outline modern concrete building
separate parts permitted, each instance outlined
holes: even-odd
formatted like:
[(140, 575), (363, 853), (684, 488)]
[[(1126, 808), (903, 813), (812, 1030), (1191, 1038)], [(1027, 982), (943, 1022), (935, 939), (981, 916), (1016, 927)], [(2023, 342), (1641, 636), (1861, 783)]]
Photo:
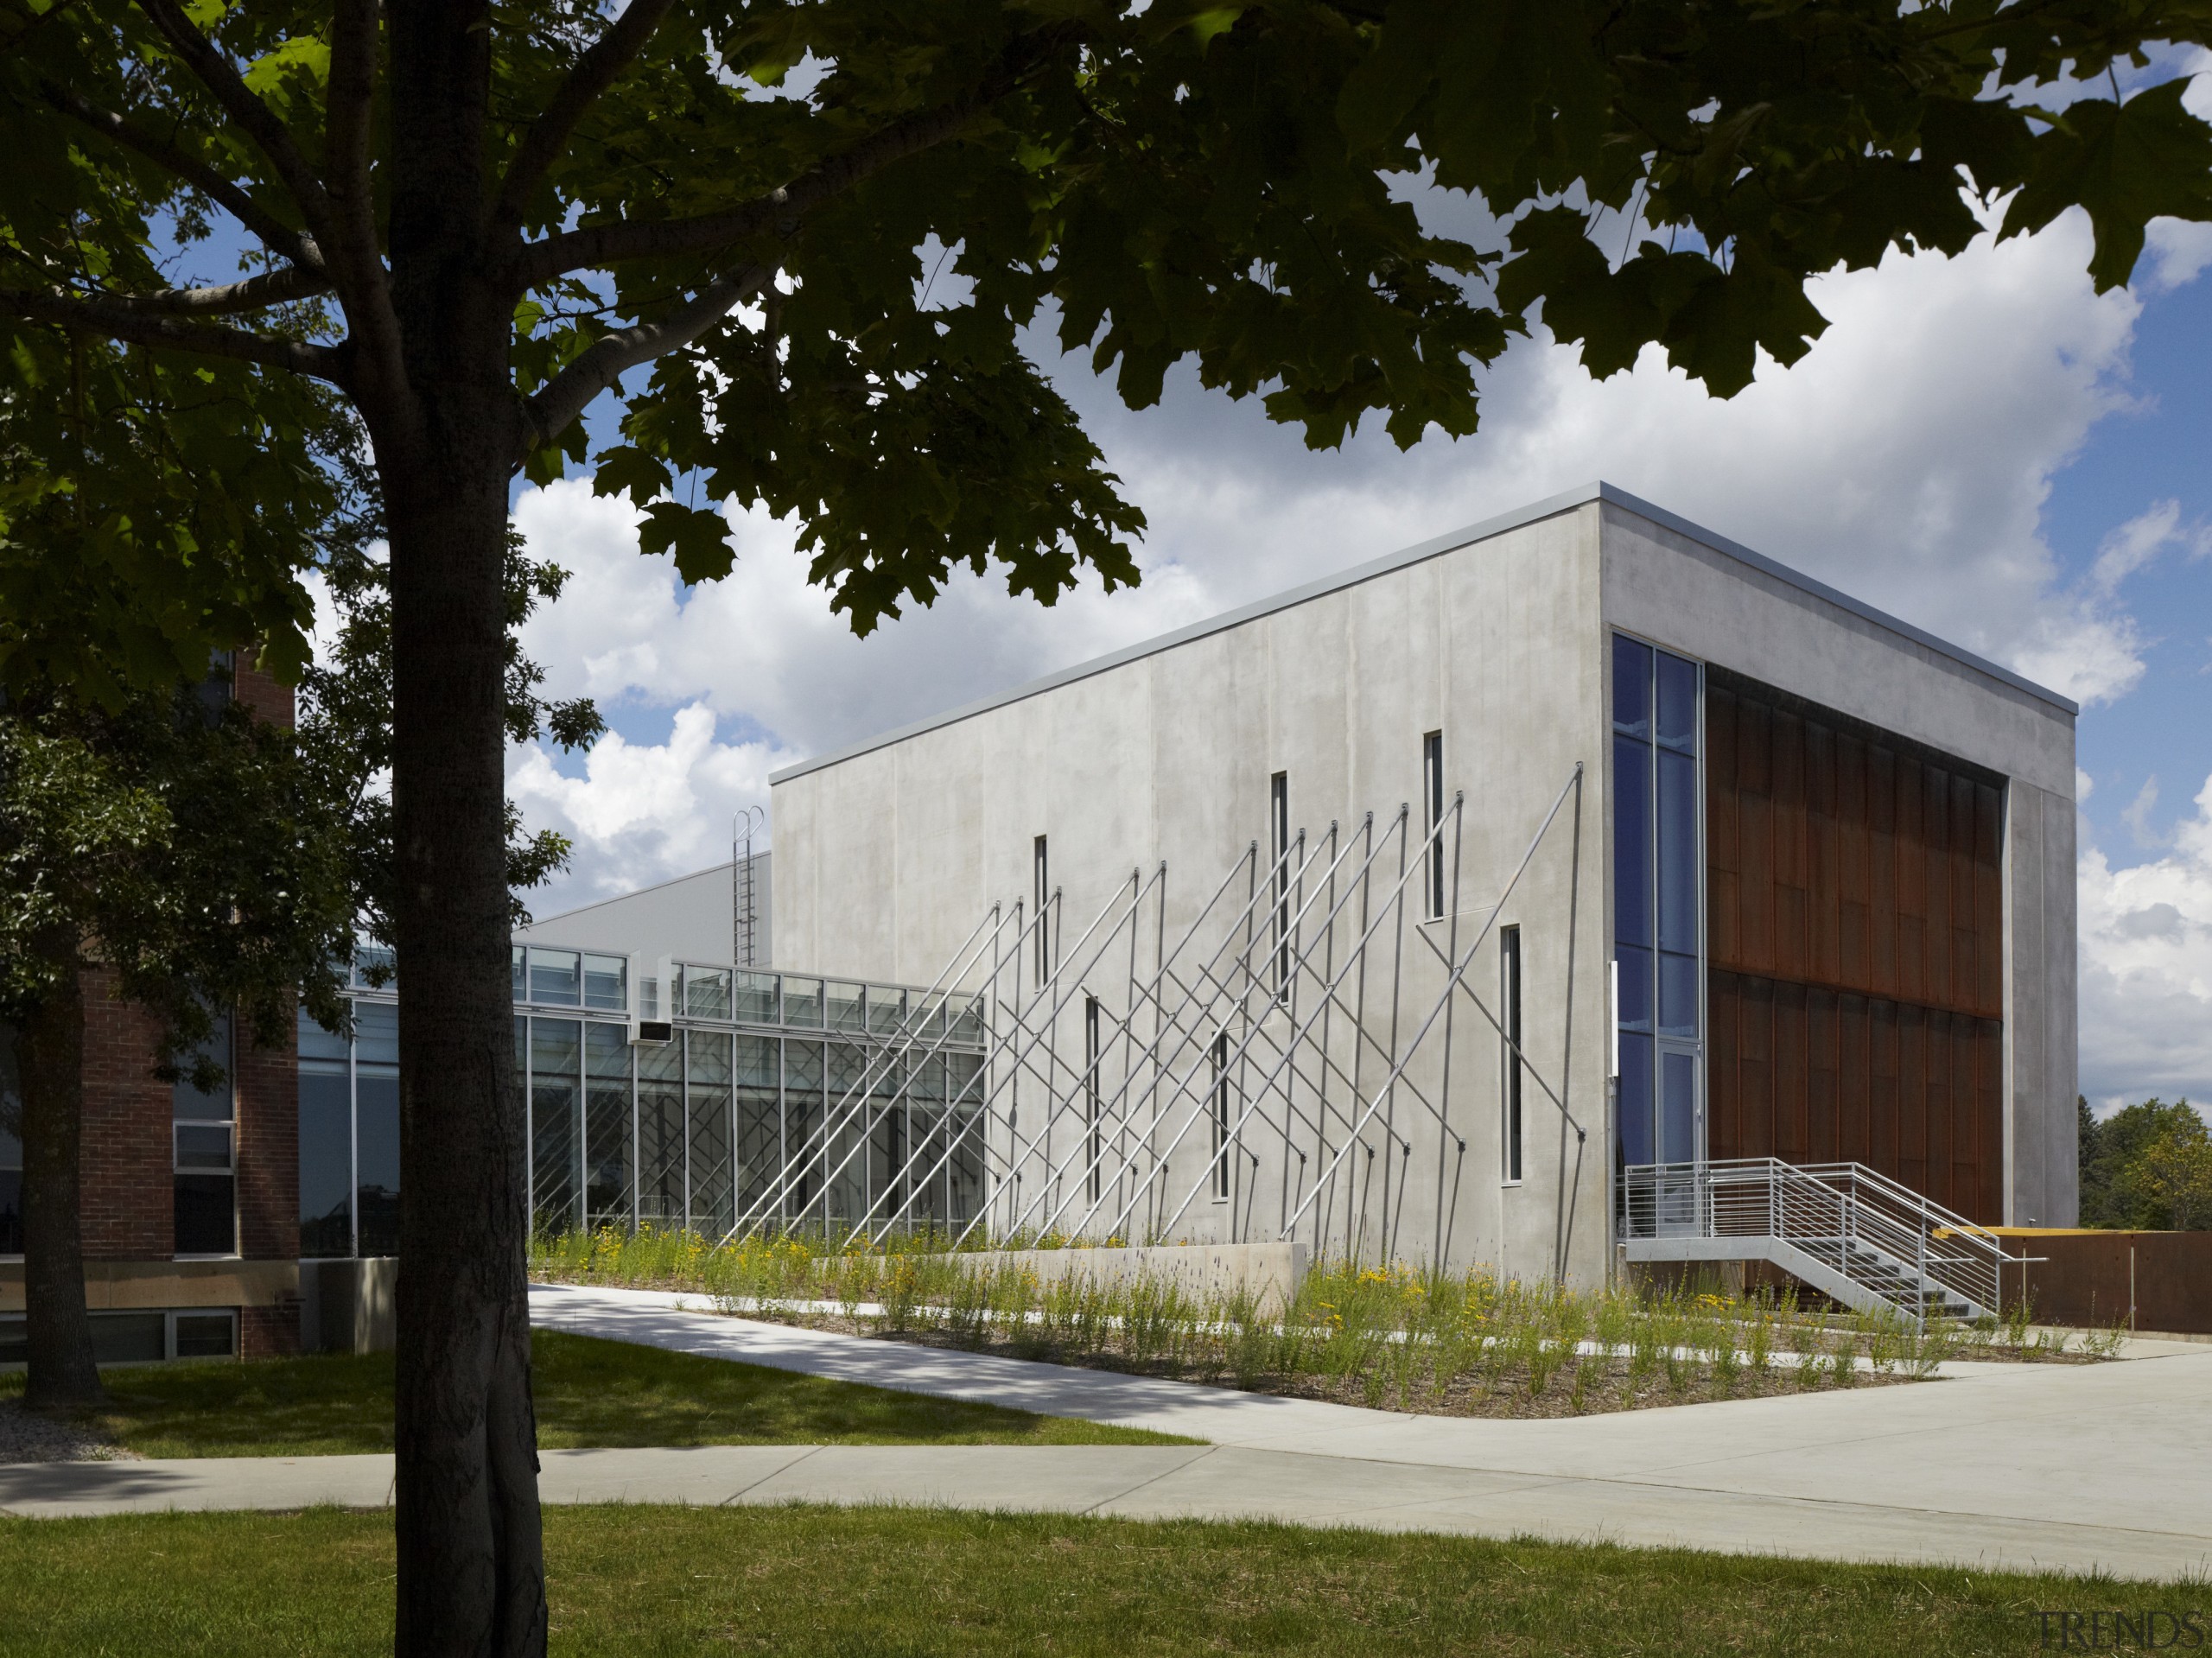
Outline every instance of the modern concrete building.
[(516, 943), (556, 945), (704, 962), (732, 962), (740, 967), (766, 966), (772, 960), (772, 854), (765, 851), (534, 920), (513, 933)]
[(1318, 1248), (1600, 1276), (1618, 1242), (1675, 1259), (1652, 1238), (1729, 1231), (1729, 1171), (1755, 1168), (1773, 1234), (1798, 1170), (1849, 1165), (1814, 1195), (1918, 1204), (1916, 1217), (2064, 1226), (2075, 1217), (2075, 705), (2049, 690), (1669, 512), (1602, 484), (1563, 495), (785, 770), (772, 781), (777, 957), (912, 983), (981, 985), (995, 1034), (986, 1132), (994, 1225), (1213, 1239), (1305, 1238)]

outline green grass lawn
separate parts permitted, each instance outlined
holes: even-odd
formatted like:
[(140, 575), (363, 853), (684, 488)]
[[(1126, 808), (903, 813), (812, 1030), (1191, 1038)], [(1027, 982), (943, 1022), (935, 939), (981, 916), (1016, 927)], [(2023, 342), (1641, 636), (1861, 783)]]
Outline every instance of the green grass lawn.
[[(1083, 1445), (1189, 1443), (1166, 1436), (854, 1384), (708, 1357), (541, 1330), (533, 1333), (533, 1382), (542, 1448), (809, 1443)], [(317, 1355), (279, 1360), (118, 1369), (103, 1373), (113, 1404), (89, 1419), (111, 1439), (147, 1457), (291, 1456), (388, 1451), (393, 1442), (393, 1360), (389, 1355)], [(0, 1396), (21, 1391), (21, 1374), (0, 1379)]]
[[(1049, 1653), (1134, 1658), (1205, 1652), (1409, 1658), (1450, 1654), (2018, 1655), (2039, 1649), (2038, 1611), (2207, 1608), (2212, 1590), (1927, 1569), (1858, 1566), (1676, 1552), (1299, 1529), (1254, 1523), (1148, 1522), (885, 1509), (588, 1508), (545, 1511), (554, 1652), (638, 1655), (729, 1650), (828, 1658)], [(320, 1510), (299, 1515), (169, 1515), (80, 1521), (0, 1520), (0, 1654), (367, 1654), (390, 1651), (394, 1544), (389, 1515)]]

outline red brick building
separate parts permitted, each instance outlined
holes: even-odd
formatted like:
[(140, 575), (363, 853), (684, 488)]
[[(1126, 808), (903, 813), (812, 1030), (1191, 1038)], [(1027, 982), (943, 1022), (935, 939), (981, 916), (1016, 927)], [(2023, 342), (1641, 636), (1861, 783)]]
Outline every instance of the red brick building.
[[(298, 1202), (298, 1067), (294, 1044), (264, 1049), (221, 1020), (213, 1056), (229, 1077), (213, 1095), (154, 1076), (157, 1027), (148, 1012), (117, 999), (112, 975), (97, 967), (85, 974), (85, 1084), (80, 1196), (88, 1300), (103, 1362), (235, 1355), (258, 1356), (298, 1350), (301, 1336)], [(0, 1113), (0, 1364), (22, 1362), (23, 1289), (20, 1212), (20, 1147), (7, 1129), (13, 1113)], [(289, 725), (294, 714), (291, 691), (248, 665), (235, 675), (235, 697), (257, 717)], [(0, 1066), (0, 1086), (13, 1088), (13, 1064)]]

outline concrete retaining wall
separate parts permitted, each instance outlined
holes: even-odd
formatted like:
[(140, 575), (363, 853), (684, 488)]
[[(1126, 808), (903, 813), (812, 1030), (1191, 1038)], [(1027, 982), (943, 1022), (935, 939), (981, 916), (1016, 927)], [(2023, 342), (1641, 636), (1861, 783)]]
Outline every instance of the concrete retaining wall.
[(395, 1257), (302, 1261), (300, 1265), (302, 1345), (308, 1350), (362, 1354), (393, 1350), (396, 1345), (396, 1290), (398, 1262)]

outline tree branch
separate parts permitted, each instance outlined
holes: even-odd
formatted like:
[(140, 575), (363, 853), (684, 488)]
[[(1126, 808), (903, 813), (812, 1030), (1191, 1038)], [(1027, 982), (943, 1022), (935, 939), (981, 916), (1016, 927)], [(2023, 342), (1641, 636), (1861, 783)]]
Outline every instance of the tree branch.
[(632, 0), (620, 16), (584, 52), (526, 134), (510, 162), (491, 211), (492, 225), (510, 227), (521, 223), (531, 194), (556, 160), (590, 105), (613, 84), (647, 46), (675, 0)]
[(338, 0), (334, 15), (331, 63), (326, 108), (325, 168), (337, 247), (333, 251), (345, 283), (342, 290), (357, 346), (383, 380), (394, 386), (404, 383), (401, 327), (391, 299), (390, 279), (378, 233), (372, 168), (372, 125), (378, 31), (378, 0)]
[(189, 352), (280, 368), (327, 380), (343, 388), (348, 384), (342, 350), (230, 327), (185, 321), (109, 298), (77, 295), (59, 289), (43, 290), (0, 289), (0, 312), (130, 343)]
[(525, 247), (520, 257), (523, 286), (531, 287), (571, 270), (601, 267), (636, 258), (696, 254), (716, 250), (758, 232), (787, 224), (811, 206), (850, 188), (900, 159), (939, 143), (965, 125), (977, 111), (966, 104), (931, 111), (886, 129), (823, 162), (787, 186), (724, 212), (682, 219), (658, 221), (618, 221), (567, 232)]
[(97, 296), (101, 302), (144, 314), (213, 316), (257, 309), (328, 291), (332, 284), (324, 274), (287, 267), (226, 284), (176, 289), (142, 295), (104, 291)]
[(897, 162), (953, 137), (984, 109), (1017, 87), (1074, 36), (1071, 26), (1055, 23), (1016, 40), (969, 93), (947, 105), (908, 117), (875, 132), (779, 189), (721, 213), (671, 221), (618, 221), (567, 232), (524, 247), (516, 264), (517, 285), (526, 289), (567, 272), (644, 257), (678, 256), (711, 251), (773, 226), (789, 235), (800, 214), (814, 205), (847, 191)]
[(234, 65), (192, 22), (175, 0), (135, 0), (143, 11), (226, 112), (259, 147), (282, 178), (318, 242), (334, 252), (331, 207), (320, 180), (297, 149), (284, 122), (246, 86)]
[(321, 271), (324, 267), (321, 249), (312, 237), (283, 223), (258, 205), (242, 187), (197, 158), (113, 112), (96, 106), (58, 85), (41, 83), (41, 92), (55, 108), (109, 139), (156, 163), (222, 206), (274, 255), (308, 270)]
[(552, 443), (598, 395), (614, 385), (626, 370), (683, 347), (722, 321), (737, 306), (760, 291), (773, 274), (772, 266), (749, 266), (710, 286), (659, 321), (635, 326), (605, 335), (553, 378), (537, 395), (524, 400), (523, 411), (528, 430), (524, 453), (515, 457), (514, 467), (520, 467), (529, 450)]

